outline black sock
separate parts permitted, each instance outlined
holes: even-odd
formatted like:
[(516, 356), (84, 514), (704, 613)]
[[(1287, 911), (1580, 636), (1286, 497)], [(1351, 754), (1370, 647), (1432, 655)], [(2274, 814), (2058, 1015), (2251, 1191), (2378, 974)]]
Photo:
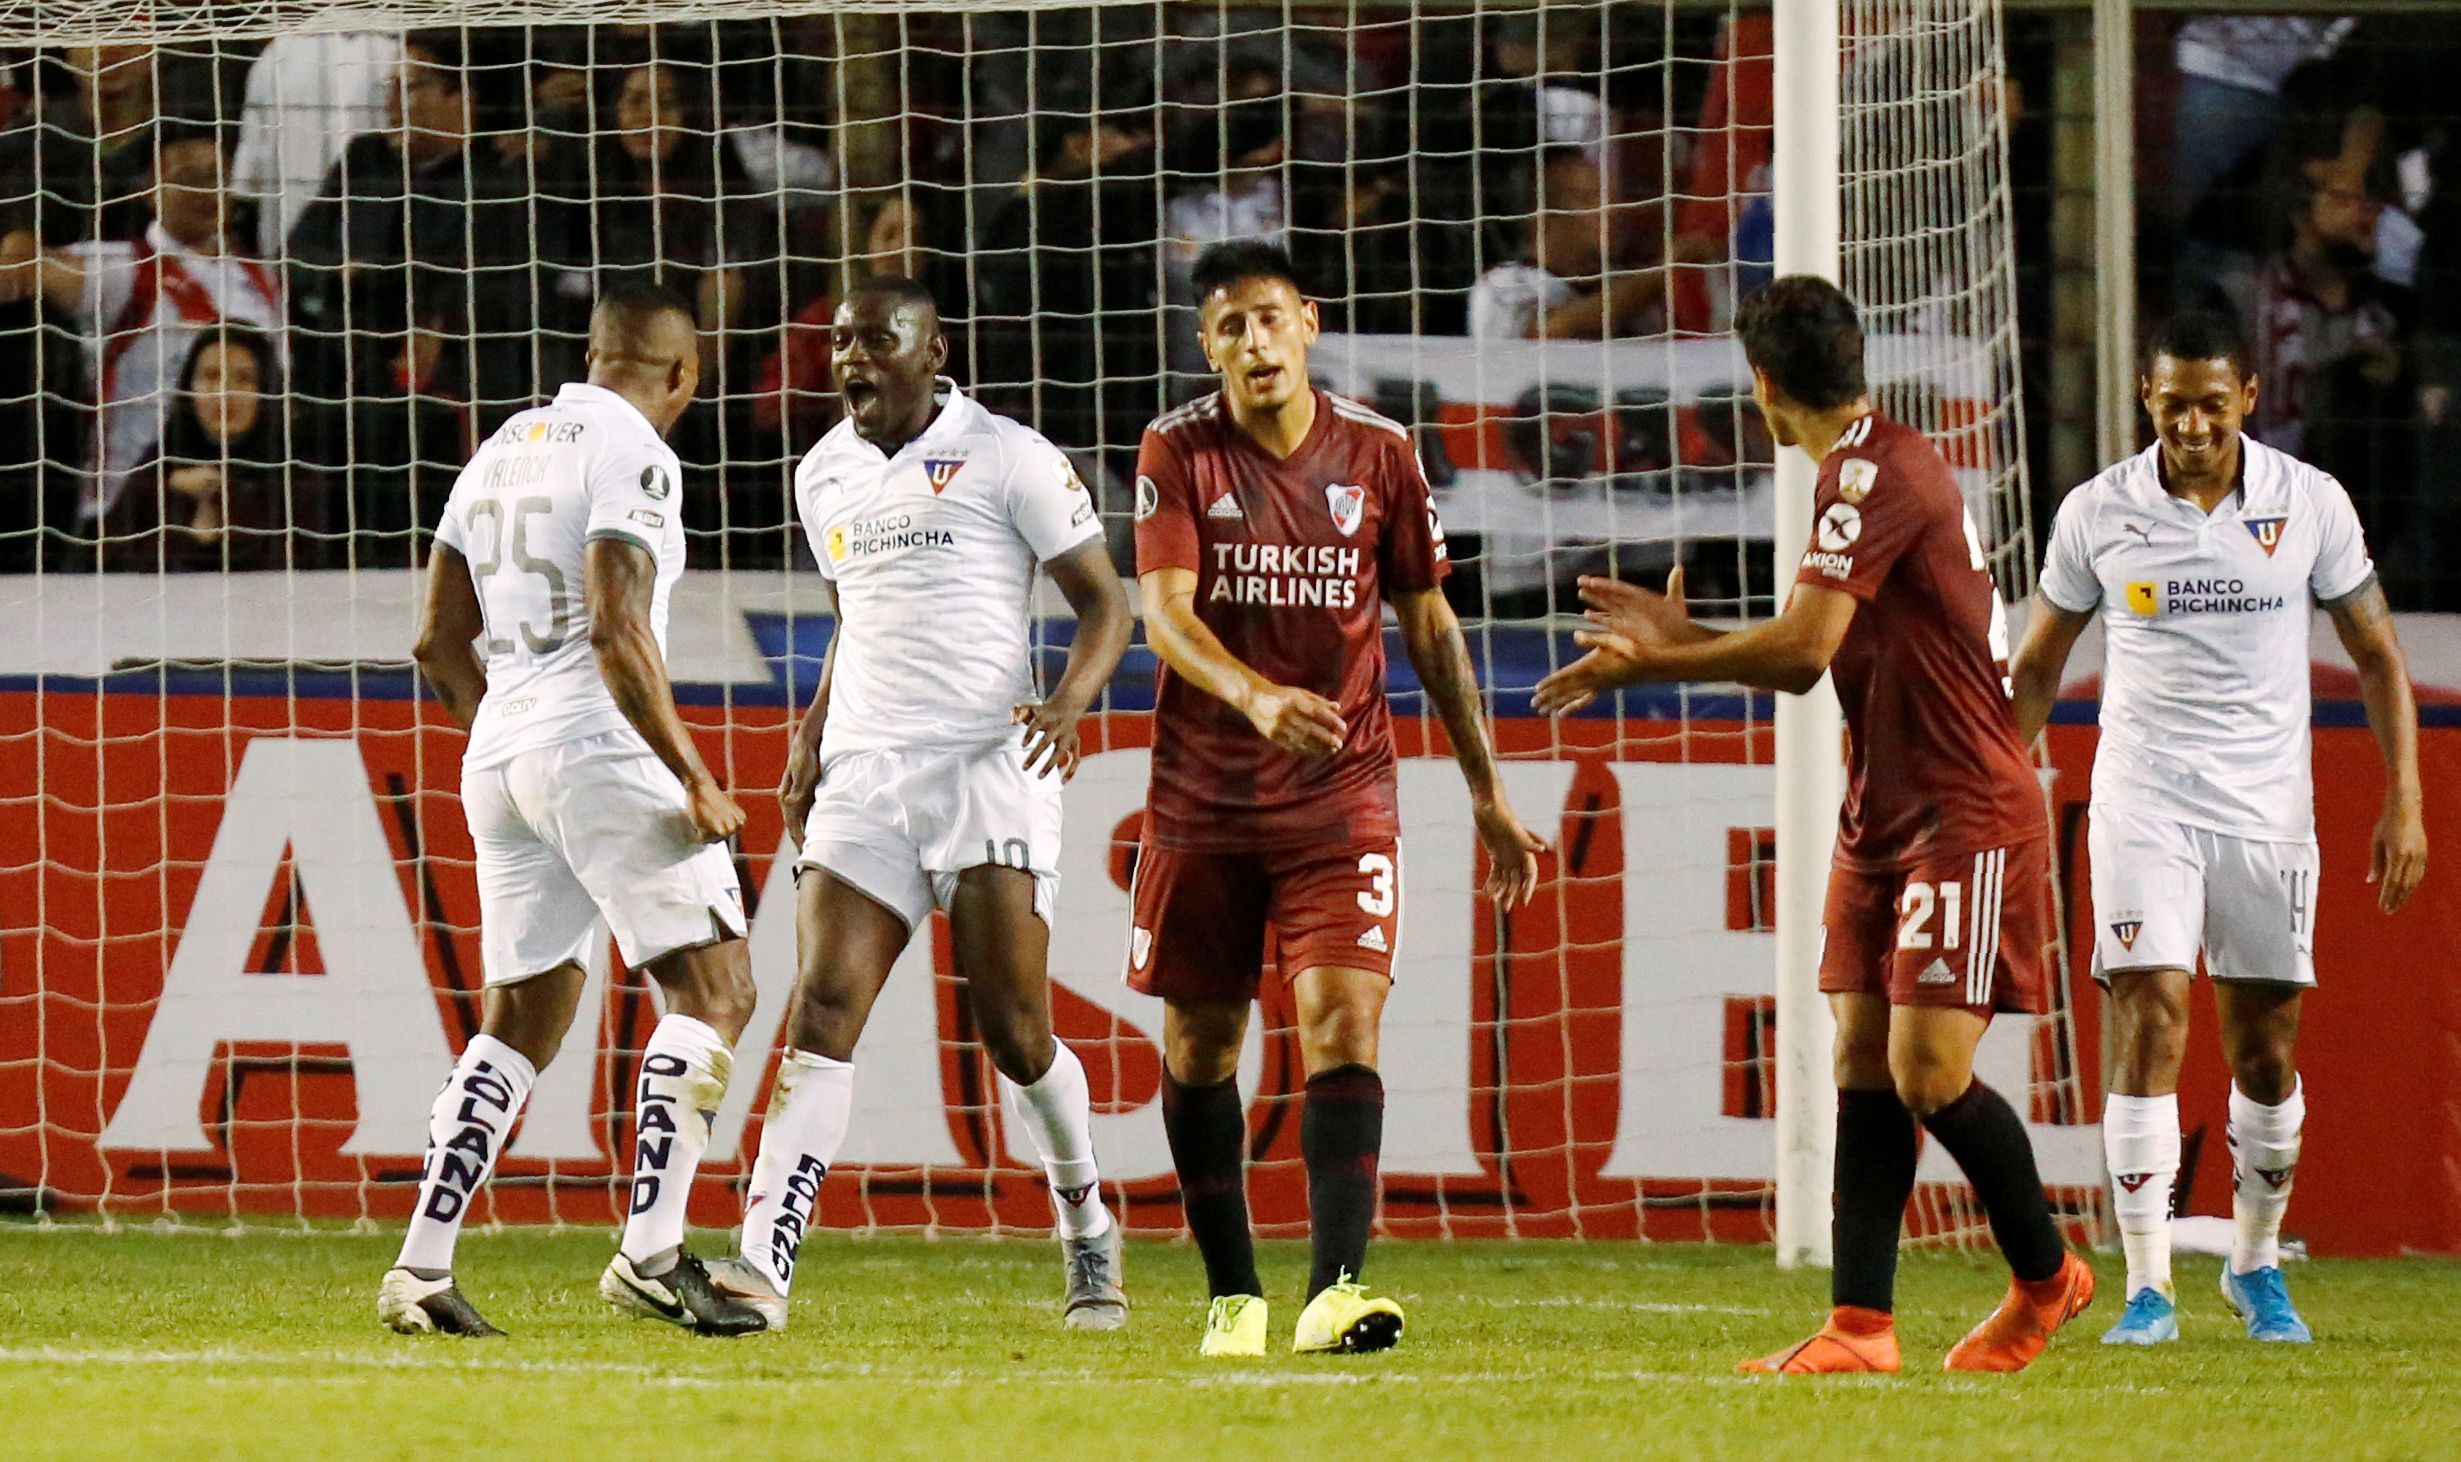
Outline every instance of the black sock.
[(1310, 1297), (1346, 1276), (1355, 1279), (1361, 1274), (1375, 1210), (1384, 1112), (1384, 1088), (1377, 1071), (1363, 1065), (1349, 1064), (1318, 1073), (1307, 1080), (1301, 1132), (1308, 1185), (1313, 1260), (1308, 1291)]
[(1263, 1294), (1257, 1273), (1244, 1182), (1247, 1124), (1235, 1077), (1214, 1085), (1185, 1086), (1165, 1072), (1163, 1084), (1163, 1122), (1180, 1185), (1184, 1213), (1205, 1264), (1212, 1296)]
[(1832, 1304), (1893, 1313), (1893, 1291), (1904, 1212), (1915, 1185), (1917, 1149), (1915, 1120), (1892, 1089), (1838, 1091), (1834, 1169)]
[(2039, 1178), (2034, 1152), (2021, 1119), (2000, 1095), (1977, 1080), (1958, 1098), (1922, 1120), (1926, 1129), (1947, 1148), (1965, 1174), (1985, 1209), (1995, 1238), (2017, 1279), (2030, 1282), (2049, 1279), (2058, 1273), (2066, 1255)]

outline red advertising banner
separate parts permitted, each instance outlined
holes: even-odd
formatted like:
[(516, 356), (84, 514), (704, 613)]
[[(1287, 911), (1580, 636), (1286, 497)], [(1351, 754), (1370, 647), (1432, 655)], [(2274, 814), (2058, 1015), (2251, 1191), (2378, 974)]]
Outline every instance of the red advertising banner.
[[(411, 701), (337, 695), (210, 695), (87, 685), (0, 695), (0, 1191), (49, 1211), (399, 1219), (409, 1210), (432, 1091), (476, 1023), (479, 962), (469, 842), (455, 794), (461, 737)], [(1560, 850), (1534, 903), (1504, 920), (1482, 907), (1465, 793), (1419, 722), (1404, 721), (1405, 930), (1383, 1056), (1390, 1095), (1384, 1222), (1393, 1233), (1763, 1238), (1771, 1175), (1767, 725), (1596, 720), (1503, 723), (1514, 801)], [(2362, 879), (2381, 777), (2364, 729), (2317, 731), (2323, 874), (2318, 967), (2303, 1046), (2312, 1130), (2291, 1227), (2325, 1252), (2461, 1251), (2461, 990), (2446, 976), (2461, 914), (2440, 873), (2402, 916), (2382, 917)], [(911, 949), (860, 1048), (856, 1127), (820, 1206), (828, 1225), (1043, 1226), (1047, 1201), (964, 1025), (943, 929)], [(1097, 1093), (1097, 1146), (1134, 1227), (1171, 1231), (1181, 1222), (1157, 1115), (1159, 1006), (1120, 985), (1129, 865), (1144, 791), (1145, 717), (1115, 713), (1098, 728), (1068, 800), (1068, 858), (1053, 943), (1057, 1014)], [(503, 1221), (613, 1219), (633, 1063), (656, 1013), (644, 981), (611, 969), (539, 1087), (482, 1210)], [(793, 970), (791, 887), (775, 803), (754, 794), (740, 863), (762, 996), (694, 1203), (696, 1222), (731, 1224)], [(2031, 1096), (2036, 1142), (2053, 1185), (2098, 1186), (2098, 1005), (2080, 961), (2070, 985), (2075, 1051), (2051, 1023), (2006, 1022), (1985, 1045), (1985, 1079)], [(1253, 1101), (1254, 1209), (1266, 1232), (1295, 1232), (1305, 1215), (1288, 1022), (1270, 1005), (1242, 1072)], [(714, 765), (745, 790), (773, 786), (786, 746), (780, 708), (692, 708)], [(2226, 1210), (2228, 1167), (2208, 1003), (2186, 1093), (2193, 1211)], [(2074, 949), (2089, 949), (2082, 818), (2092, 727), (2055, 727), (2053, 788)], [(2432, 839), (2461, 849), (2461, 730), (2426, 733)], [(1952, 1178), (1938, 1154), (1926, 1154), (1926, 1179)]]

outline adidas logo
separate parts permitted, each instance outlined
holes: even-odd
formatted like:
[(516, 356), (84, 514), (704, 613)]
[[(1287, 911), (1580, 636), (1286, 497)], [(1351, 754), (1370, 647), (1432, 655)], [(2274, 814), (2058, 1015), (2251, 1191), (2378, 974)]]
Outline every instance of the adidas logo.
[(1918, 976), (1917, 983), (1924, 985), (1945, 985), (1955, 983), (1958, 977), (1945, 963), (1944, 959), (1937, 957)]
[(1380, 953), (1389, 952), (1389, 944), (1381, 926), (1372, 926), (1358, 937), (1357, 943), (1359, 947)]
[(1215, 499), (1209, 507), (1206, 515), (1209, 519), (1224, 520), (1244, 520), (1244, 514), (1238, 503), (1232, 494), (1226, 491)]

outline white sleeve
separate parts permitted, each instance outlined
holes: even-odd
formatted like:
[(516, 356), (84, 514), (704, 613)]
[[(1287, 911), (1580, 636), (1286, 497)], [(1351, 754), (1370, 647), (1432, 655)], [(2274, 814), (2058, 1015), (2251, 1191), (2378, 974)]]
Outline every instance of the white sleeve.
[(675, 499), (680, 473), (680, 460), (661, 441), (626, 436), (602, 446), (588, 476), (589, 515), (586, 538), (615, 537), (626, 539), (657, 555), (670, 519), (679, 510)]
[(823, 578), (834, 586), (836, 580), (828, 545), (823, 539), (819, 523), (818, 503), (812, 482), (820, 475), (817, 464), (822, 448), (816, 444), (797, 465), (793, 481), (794, 505), (818, 571)]
[(2093, 567), (2089, 524), (2093, 491), (2090, 484), (2070, 492), (2058, 509), (2038, 580), (2038, 589), (2049, 603), (2072, 614), (2082, 614), (2097, 608), (2103, 595)]
[[(435, 543), (452, 549), (466, 558), (468, 554), (466, 526), (463, 521), (461, 482), (458, 478), (440, 516), (435, 532)], [(466, 468), (463, 477), (469, 474)]]
[(1091, 495), (1064, 454), (1038, 434), (1023, 429), (1011, 436), (1010, 461), (1005, 486), (1009, 522), (1040, 562), (1046, 562), (1100, 535), (1102, 528)]
[(2318, 473), (2316, 483), (2318, 548), (2309, 578), (2310, 589), (2318, 601), (2328, 603), (2348, 595), (2362, 587), (2376, 571), (2366, 547), (2364, 533), (2348, 493), (2336, 479)]
[(83, 271), (84, 286), (79, 307), (85, 321), (108, 333), (128, 308), (135, 289), (137, 268), (132, 245), (121, 242), (91, 242), (71, 245), (60, 251), (76, 261)]

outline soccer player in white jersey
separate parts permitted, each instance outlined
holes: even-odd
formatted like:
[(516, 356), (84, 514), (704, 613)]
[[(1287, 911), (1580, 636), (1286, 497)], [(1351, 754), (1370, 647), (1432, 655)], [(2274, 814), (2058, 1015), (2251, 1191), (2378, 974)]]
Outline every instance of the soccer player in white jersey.
[(658, 981), (667, 1006), (644, 1051), (636, 1086), (634, 1171), (620, 1247), (598, 1286), (611, 1305), (713, 1335), (757, 1333), (761, 1316), (713, 1288), (701, 1263), (682, 1249), (688, 1197), (754, 996), (739, 888), (725, 846), (744, 816), (702, 760), (674, 704), (663, 655), (669, 596), (685, 565), (677, 457), (663, 440), (697, 388), (697, 331), (690, 305), (663, 287), (627, 283), (605, 293), (590, 318), (587, 384), (566, 384), (552, 404), (515, 414), (478, 452), (457, 481), (438, 526), (416, 659), (448, 712), (468, 733), (461, 795), (475, 848), (485, 977), (483, 1020), (435, 1101), (416, 1208), (397, 1262), (380, 1285), (378, 1315), (395, 1331), (497, 1334), (457, 1290), (451, 1268), (458, 1230), (511, 1133), (538, 1073), (557, 1052), (584, 989), (584, 957), (611, 932), (627, 964)]
[[(1062, 828), (1060, 790), (1079, 760), (1077, 723), (1111, 676), (1132, 635), (1132, 619), (1091, 498), (1064, 456), (1032, 429), (984, 410), (940, 374), (948, 353), (931, 293), (911, 280), (875, 276), (852, 291), (832, 322), (832, 372), (847, 414), (802, 460), (794, 481), (799, 515), (838, 612), (815, 695), (794, 736), (780, 793), (788, 828), (798, 839), (799, 982), (747, 1199), (739, 1256), (712, 1267), (714, 1280), (783, 1327), (797, 1253), (850, 1120), (856, 1042), (893, 963), (936, 905), (946, 908), (976, 1030), (999, 1075), (1010, 1117), (1029, 1134), (1044, 1161), (1062, 1243), (1067, 1327), (1110, 1330), (1125, 1322), (1118, 1227), (1099, 1197), (1086, 1074), (1076, 1056), (1053, 1036), (1046, 965)], [(1048, 570), (1078, 618), (1064, 670), (1049, 696), (1034, 702), (1029, 605), (1038, 567)]]
[(2293, 1055), (2303, 993), (2311, 987), (2317, 871), (2309, 740), (2311, 602), (2323, 606), (2357, 668), (2364, 708), (2389, 774), (2368, 874), (2389, 914), (2415, 889), (2426, 864), (2415, 703), (2395, 629), (2347, 492), (2330, 476), (2241, 433), (2260, 389), (2240, 327), (2229, 316), (2195, 311), (2172, 320), (2155, 335), (2139, 390), (2159, 441), (2069, 494), (2056, 516), (2027, 639), (2011, 669), (2020, 729), (2030, 743), (2048, 719), (2072, 644), (2097, 614), (2108, 636), (2089, 839), (2097, 973), (2109, 989), (2110, 1079), (2103, 1128), (2127, 1262), (2129, 1303), (2105, 1343), (2155, 1345), (2177, 1336), (2168, 1223), (2181, 1140), (2176, 1090), (2187, 1032), (2190, 984), (2200, 951), (2214, 985), (2224, 1054), (2234, 1076), (2229, 1105), (2236, 1238), (2221, 1290), (2253, 1339), (2304, 1343), (2312, 1337), (2282, 1284), (2277, 1241), (2300, 1152), (2305, 1101)]

